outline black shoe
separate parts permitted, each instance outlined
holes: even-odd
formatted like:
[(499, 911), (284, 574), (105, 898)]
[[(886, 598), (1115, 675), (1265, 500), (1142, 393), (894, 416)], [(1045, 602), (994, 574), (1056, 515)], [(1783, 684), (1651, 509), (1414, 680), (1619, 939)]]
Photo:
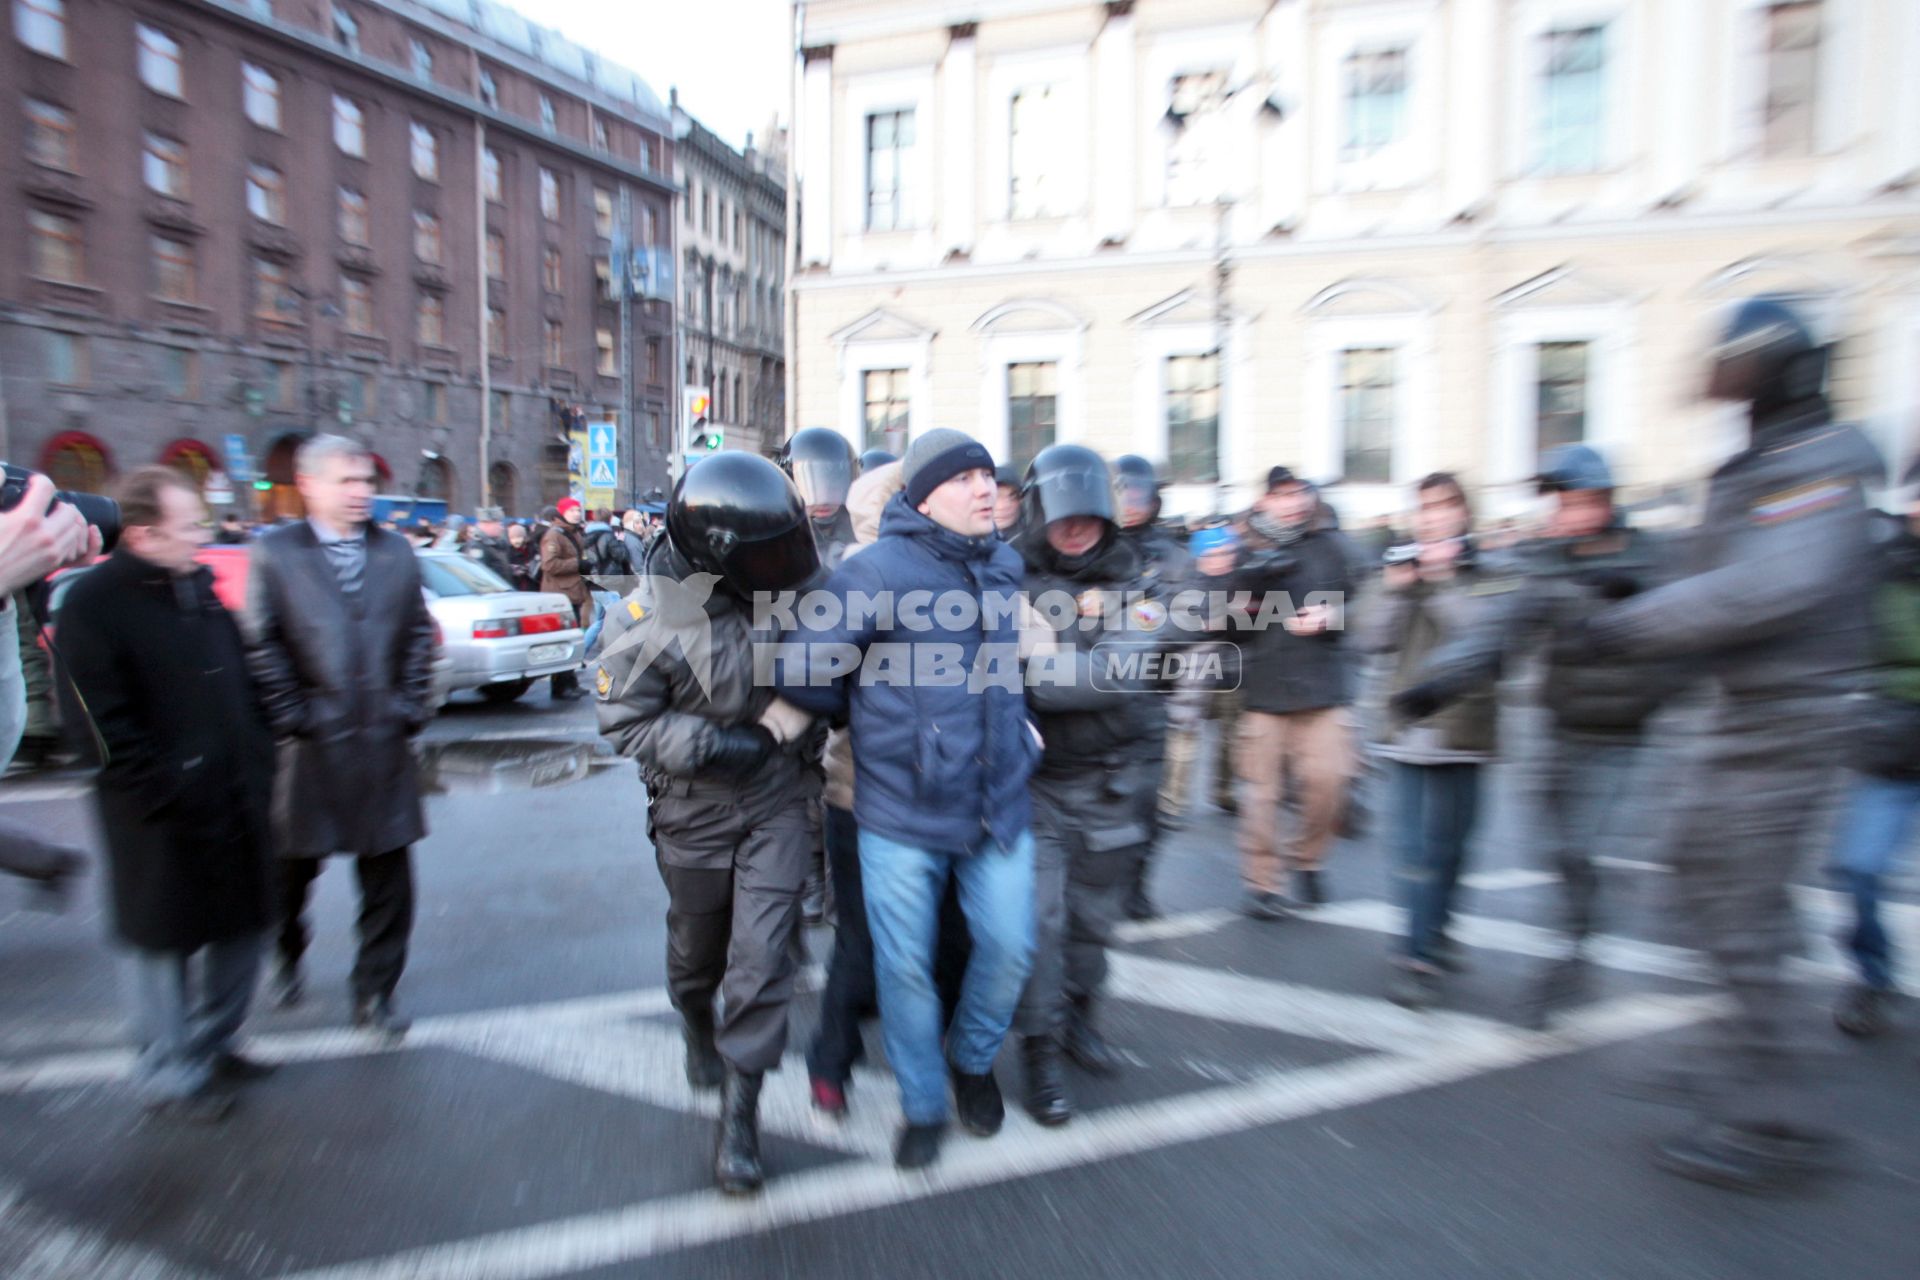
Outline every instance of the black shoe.
[(1858, 1038), (1871, 1038), (1885, 1034), (1892, 1027), (1891, 992), (1864, 985), (1856, 985), (1845, 992), (1834, 1011), (1834, 1021), (1839, 1030), (1850, 1036)]
[(1274, 891), (1249, 891), (1243, 900), (1241, 911), (1252, 919), (1270, 922), (1280, 922), (1290, 919), (1292, 914), (1283, 896)]
[(1759, 1194), (1789, 1190), (1835, 1169), (1839, 1144), (1824, 1135), (1779, 1130), (1767, 1131), (1716, 1122), (1660, 1143), (1655, 1163), (1672, 1174), (1721, 1188)]
[(1157, 919), (1160, 913), (1142, 886), (1136, 886), (1129, 895), (1124, 907), (1124, 913), (1128, 919), (1136, 922)]
[(390, 996), (356, 998), (352, 1018), (354, 1026), (375, 1032), (395, 1040), (405, 1036), (411, 1028), (412, 1022), (397, 1011)]
[(1293, 873), (1293, 896), (1296, 902), (1304, 906), (1317, 907), (1324, 905), (1327, 900), (1321, 874), (1316, 868), (1300, 868)]
[(1061, 1059), (1062, 1053), (1059, 1043), (1050, 1036), (1025, 1037), (1022, 1047), (1025, 1070), (1025, 1109), (1036, 1122), (1046, 1127), (1056, 1127), (1070, 1121), (1073, 1113), (1065, 1082)]
[(1214, 796), (1214, 805), (1227, 815), (1237, 816), (1239, 811), (1237, 800), (1231, 793)]
[(920, 1169), (931, 1165), (937, 1161), (947, 1125), (943, 1123), (931, 1125), (904, 1125), (900, 1132), (895, 1151), (895, 1166), (901, 1169)]
[(1461, 947), (1452, 937), (1443, 932), (1438, 932), (1431, 945), (1429, 958), (1432, 965), (1445, 974), (1458, 975), (1469, 971), (1469, 967), (1464, 960)]
[(234, 1095), (229, 1092), (212, 1088), (203, 1088), (190, 1095), (149, 1105), (145, 1112), (150, 1118), (198, 1126), (209, 1126), (221, 1123), (228, 1118), (236, 1104)]
[(1079, 998), (1070, 1003), (1063, 1045), (1067, 1057), (1082, 1070), (1092, 1075), (1105, 1077), (1115, 1075), (1122, 1066), (1121, 1060), (1100, 1034), (1095, 1024), (1094, 1003), (1090, 998)]
[(1584, 959), (1576, 956), (1554, 962), (1538, 978), (1529, 993), (1525, 1004), (1523, 1022), (1531, 1030), (1547, 1030), (1557, 1016), (1578, 1004), (1587, 993), (1591, 977), (1590, 967)]
[(723, 1077), (721, 1110), (714, 1163), (715, 1184), (722, 1192), (732, 1195), (747, 1195), (758, 1191), (764, 1182), (764, 1172), (760, 1157), (757, 1112), (763, 1077), (760, 1073), (749, 1073), (728, 1069)]
[(1440, 1002), (1440, 974), (1433, 968), (1425, 965), (1403, 964), (1398, 967), (1388, 987), (1387, 998), (1400, 1007), (1416, 1011), (1431, 1008)]
[(689, 1086), (698, 1091), (710, 1091), (721, 1087), (726, 1075), (725, 1065), (715, 1046), (714, 1029), (711, 1020), (702, 1020), (683, 1016), (682, 1028), (685, 1044), (685, 1073)]
[(976, 1137), (990, 1137), (997, 1133), (1003, 1124), (1005, 1113), (1003, 1099), (991, 1068), (986, 1073), (972, 1074), (950, 1069), (957, 1118), (962, 1127)]
[(275, 1007), (281, 1009), (293, 1009), (304, 1001), (304, 976), (298, 965), (289, 966), (283, 965), (276, 970), (270, 984), (270, 999)]
[(278, 1065), (228, 1051), (216, 1058), (213, 1064), (213, 1073), (216, 1080), (232, 1084), (244, 1084), (263, 1080), (277, 1073)]

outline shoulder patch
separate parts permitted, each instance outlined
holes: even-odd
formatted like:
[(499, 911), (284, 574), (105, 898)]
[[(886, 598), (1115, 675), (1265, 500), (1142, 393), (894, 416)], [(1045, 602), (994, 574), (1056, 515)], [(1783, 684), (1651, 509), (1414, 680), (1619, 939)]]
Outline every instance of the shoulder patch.
[(647, 611), (641, 604), (633, 600), (626, 601), (626, 607), (630, 617), (634, 621), (642, 621), (647, 615)]
[(1782, 523), (1824, 510), (1847, 500), (1852, 491), (1849, 485), (1839, 480), (1825, 479), (1767, 495), (1753, 505), (1749, 513), (1758, 524), (1767, 525)]
[(610, 698), (612, 686), (612, 679), (607, 669), (603, 666), (597, 668), (595, 679), (595, 686), (598, 697), (602, 700), (606, 700)]

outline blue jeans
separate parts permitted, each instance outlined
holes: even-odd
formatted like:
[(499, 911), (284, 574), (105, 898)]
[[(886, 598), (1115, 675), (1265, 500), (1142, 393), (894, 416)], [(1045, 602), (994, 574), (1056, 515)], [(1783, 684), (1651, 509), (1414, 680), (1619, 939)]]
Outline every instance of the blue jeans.
[(1435, 947), (1450, 918), (1455, 891), (1477, 817), (1482, 765), (1471, 763), (1423, 765), (1390, 762), (1391, 833), (1399, 863), (1408, 916), (1406, 953), (1411, 960), (1432, 963)]
[(1853, 774), (1830, 870), (1843, 888), (1853, 896), (1856, 914), (1854, 929), (1846, 939), (1865, 984), (1884, 991), (1894, 988), (1892, 945), (1881, 923), (1879, 908), (1884, 877), (1910, 837), (1920, 805), (1920, 782)]
[(583, 656), (590, 658), (594, 655), (595, 647), (603, 629), (607, 610), (618, 604), (621, 597), (616, 593), (594, 589), (591, 592), (592, 619), (583, 638)]
[[(909, 846), (862, 830), (859, 835), (859, 861), (872, 940), (884, 1043), (901, 1092), (903, 1113), (909, 1125), (944, 1124), (949, 1112), (947, 1065), (968, 1075), (989, 1073), (1005, 1038), (1031, 966), (1033, 949), (1034, 853), (1031, 833), (1023, 833), (1010, 848), (987, 847), (972, 855), (953, 855)], [(942, 1054), (943, 1011), (933, 972), (940, 908), (950, 879), (956, 885), (973, 947)]]
[(139, 1053), (134, 1070), (136, 1088), (148, 1103), (176, 1100), (196, 1093), (212, 1082), (220, 1057), (229, 1053), (248, 1012), (265, 947), (265, 936), (254, 934), (208, 944), (192, 953), (131, 949), (124, 962)]

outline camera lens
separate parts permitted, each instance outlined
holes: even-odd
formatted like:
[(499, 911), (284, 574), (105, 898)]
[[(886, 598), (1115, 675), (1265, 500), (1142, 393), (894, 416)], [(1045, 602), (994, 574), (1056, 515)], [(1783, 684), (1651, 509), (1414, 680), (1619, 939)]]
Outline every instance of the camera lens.
[(110, 552), (117, 543), (122, 527), (120, 506), (116, 500), (100, 495), (56, 490), (55, 501), (67, 503), (76, 509), (85, 521), (100, 532), (102, 552)]

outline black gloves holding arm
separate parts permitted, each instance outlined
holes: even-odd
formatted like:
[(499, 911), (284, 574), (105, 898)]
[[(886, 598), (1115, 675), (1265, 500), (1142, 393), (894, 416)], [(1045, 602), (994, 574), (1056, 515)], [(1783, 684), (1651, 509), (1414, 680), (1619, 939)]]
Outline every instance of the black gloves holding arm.
[(715, 726), (702, 763), (702, 769), (737, 775), (749, 774), (764, 765), (777, 749), (777, 741), (767, 728), (759, 724), (735, 726)]

